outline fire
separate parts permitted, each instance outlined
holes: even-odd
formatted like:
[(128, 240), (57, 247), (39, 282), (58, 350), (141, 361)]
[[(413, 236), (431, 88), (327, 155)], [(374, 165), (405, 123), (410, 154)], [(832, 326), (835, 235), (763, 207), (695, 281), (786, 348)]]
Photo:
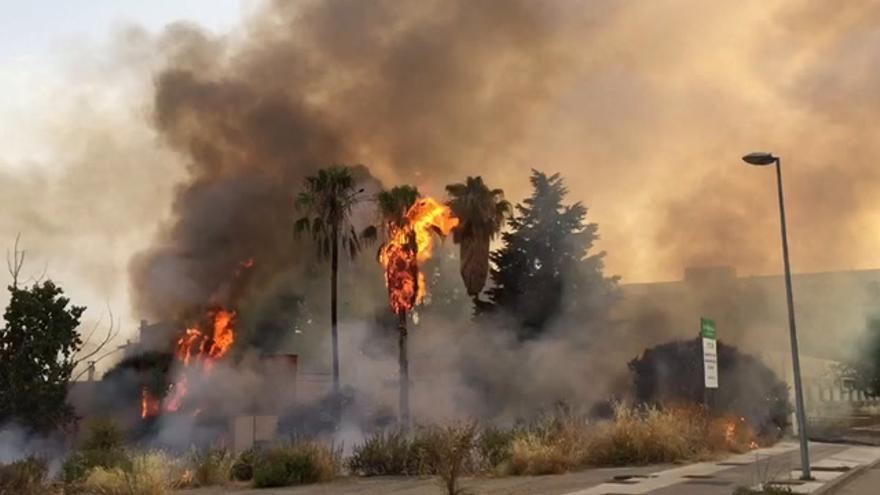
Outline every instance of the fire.
[(159, 401), (152, 396), (145, 386), (142, 390), (141, 399), (141, 418), (144, 419), (157, 415), (159, 413), (160, 407)]
[(170, 411), (176, 411), (180, 408), (182, 400), (188, 392), (188, 374), (191, 368), (200, 369), (205, 372), (210, 372), (213, 368), (215, 363), (226, 355), (231, 348), (235, 340), (234, 324), (237, 312), (223, 309), (214, 309), (207, 314), (210, 322), (210, 331), (204, 331), (198, 326), (187, 328), (184, 335), (178, 340), (176, 348), (176, 358), (184, 365), (184, 370), (177, 382), (173, 385), (165, 402), (165, 410)]
[(426, 286), (424, 277), (419, 268), (427, 260), (431, 258), (433, 247), (433, 233), (438, 233), (444, 236), (448, 235), (459, 223), (449, 207), (431, 198), (424, 198), (417, 201), (406, 213), (404, 225), (400, 227), (393, 225), (389, 226), (389, 240), (380, 248), (379, 261), (385, 268), (385, 276), (391, 308), (397, 313), (408, 311), (421, 302), (426, 294)]
[[(176, 342), (175, 351), (175, 358), (182, 366), (182, 370), (176, 381), (170, 387), (161, 407), (159, 401), (152, 397), (145, 388), (142, 392), (142, 419), (157, 414), (161, 410), (176, 412), (181, 408), (183, 400), (189, 390), (189, 376), (194, 373), (210, 373), (218, 361), (227, 356), (236, 340), (235, 326), (237, 322), (237, 312), (218, 305), (207, 311), (201, 321), (187, 328)], [(232, 276), (233, 280), (239, 279), (245, 271), (251, 269), (255, 263), (253, 257), (239, 262)], [(194, 415), (200, 414), (201, 409), (196, 409)], [(221, 299), (216, 294), (211, 299)]]
[(724, 441), (727, 447), (734, 450), (741, 449), (743, 445), (747, 445), (748, 450), (754, 450), (760, 447), (755, 438), (754, 432), (743, 416), (738, 418), (729, 420), (724, 423)]
[(736, 425), (734, 422), (730, 422), (725, 425), (724, 439), (726, 443), (731, 446), (736, 445)]

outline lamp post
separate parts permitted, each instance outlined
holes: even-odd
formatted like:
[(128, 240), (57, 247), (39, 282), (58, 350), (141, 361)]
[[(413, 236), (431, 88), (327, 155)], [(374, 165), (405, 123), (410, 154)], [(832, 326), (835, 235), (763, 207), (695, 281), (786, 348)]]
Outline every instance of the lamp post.
[(745, 155), (742, 159), (749, 164), (759, 166), (766, 166), (775, 163), (777, 182), (784, 267), (784, 274), (786, 290), (792, 361), (795, 392), (796, 410), (800, 448), (802, 479), (807, 480), (812, 479), (809, 459), (808, 442), (806, 428), (806, 418), (800, 370), (799, 356), (790, 268), (788, 245), (781, 170), (781, 159), (767, 152), (755, 152)]

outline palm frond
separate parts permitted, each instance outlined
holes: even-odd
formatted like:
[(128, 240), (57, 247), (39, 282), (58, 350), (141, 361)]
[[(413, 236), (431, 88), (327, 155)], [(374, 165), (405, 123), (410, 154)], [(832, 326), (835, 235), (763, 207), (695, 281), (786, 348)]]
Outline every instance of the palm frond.
[(303, 217), (295, 221), (294, 226), (294, 230), (297, 235), (300, 235), (306, 232), (311, 232), (311, 222), (309, 217)]
[(334, 236), (338, 234), (336, 241), (347, 253), (354, 255), (359, 249), (359, 239), (350, 221), (351, 211), (360, 200), (355, 180), (350, 168), (344, 165), (333, 165), (319, 170), (313, 175), (306, 177), (303, 181), (302, 191), (296, 196), (295, 205), (299, 211), (305, 212), (305, 216), (295, 222), (294, 227), (297, 234), (308, 232), (314, 240), (319, 253), (324, 256), (332, 251)]
[(368, 243), (374, 242), (378, 237), (378, 228), (374, 225), (370, 225), (362, 230), (359, 237)]

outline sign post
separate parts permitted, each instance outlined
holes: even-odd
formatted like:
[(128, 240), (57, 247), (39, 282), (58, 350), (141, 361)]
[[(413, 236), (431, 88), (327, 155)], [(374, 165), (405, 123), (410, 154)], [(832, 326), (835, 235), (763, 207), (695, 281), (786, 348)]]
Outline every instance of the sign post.
[(717, 351), (717, 333), (715, 323), (713, 320), (706, 318), (700, 318), (703, 355), (704, 395), (704, 405), (708, 409), (709, 403), (708, 398), (710, 389), (717, 389), (719, 385), (718, 358)]

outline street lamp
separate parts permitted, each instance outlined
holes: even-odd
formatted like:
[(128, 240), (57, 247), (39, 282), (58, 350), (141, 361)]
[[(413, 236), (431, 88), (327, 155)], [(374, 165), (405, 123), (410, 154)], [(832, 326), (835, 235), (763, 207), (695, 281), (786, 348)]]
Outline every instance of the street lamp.
[(798, 427), (802, 473), (801, 479), (807, 480), (812, 479), (809, 459), (808, 442), (806, 430), (806, 418), (801, 378), (798, 347), (791, 278), (785, 213), (781, 169), (781, 159), (767, 152), (755, 152), (745, 155), (742, 159), (749, 164), (759, 166), (766, 166), (775, 163), (777, 180), (784, 268), (788, 313), (795, 393), (796, 407), (796, 415)]

